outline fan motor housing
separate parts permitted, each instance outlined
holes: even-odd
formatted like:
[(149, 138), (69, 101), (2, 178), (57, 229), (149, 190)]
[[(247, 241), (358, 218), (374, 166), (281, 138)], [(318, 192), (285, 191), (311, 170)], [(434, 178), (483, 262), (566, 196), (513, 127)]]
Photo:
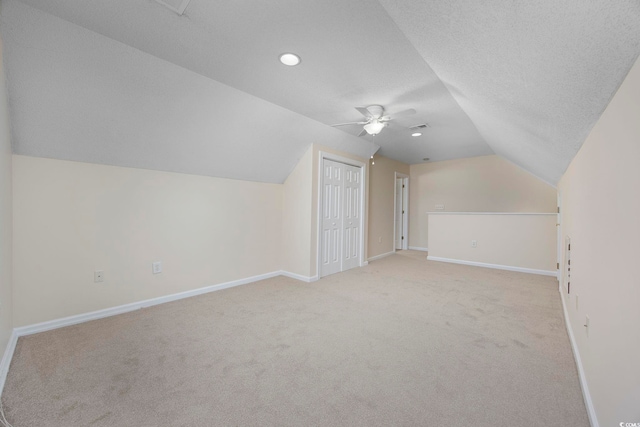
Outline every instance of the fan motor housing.
[(384, 109), (382, 106), (378, 105), (373, 105), (366, 107), (373, 117), (378, 118), (382, 117), (383, 113), (384, 113)]

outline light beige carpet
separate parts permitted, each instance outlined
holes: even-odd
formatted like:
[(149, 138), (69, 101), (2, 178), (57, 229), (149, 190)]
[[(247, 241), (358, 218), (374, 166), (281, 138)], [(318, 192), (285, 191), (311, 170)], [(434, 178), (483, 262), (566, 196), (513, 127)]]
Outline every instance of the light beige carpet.
[(369, 266), (334, 275), (311, 284), (281, 277), (19, 339), (2, 398), (8, 419), (16, 427), (79, 426), (469, 426), (480, 427), (589, 426), (563, 317), (555, 278), (426, 261), (424, 253), (410, 251), (372, 262)]

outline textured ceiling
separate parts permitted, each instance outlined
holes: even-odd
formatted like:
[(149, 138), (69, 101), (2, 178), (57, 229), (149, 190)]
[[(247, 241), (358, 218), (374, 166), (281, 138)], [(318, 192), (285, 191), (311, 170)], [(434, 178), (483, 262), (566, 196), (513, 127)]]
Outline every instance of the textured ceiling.
[[(27, 4), (96, 33), (92, 33), (15, 2), (4, 0), (2, 21), (15, 151), (21, 153), (281, 183), (309, 143), (318, 142), (364, 156), (376, 149), (369, 139), (355, 137), (360, 127), (328, 128), (329, 124), (361, 119), (353, 107), (380, 103), (391, 113), (413, 107), (418, 114), (400, 119), (374, 139), (382, 155), (408, 163), (476, 156), (495, 152), (551, 183), (556, 183), (640, 52), (640, 5), (637, 1), (555, 1), (517, 2), (386, 0), (263, 1), (219, 2), (192, 0), (182, 17), (151, 0), (22, 0)], [(287, 51), (299, 53), (303, 63), (290, 69), (277, 63), (278, 54)], [(408, 126), (426, 122), (431, 126), (418, 138), (410, 138)]]
[(501, 0), (492, 1), (462, 0), (431, 1), (417, 0), (380, 0), (389, 14), (424, 58), (431, 66), (495, 152), (550, 183), (556, 183), (583, 142), (640, 53), (640, 0), (547, 0), (525, 1)]

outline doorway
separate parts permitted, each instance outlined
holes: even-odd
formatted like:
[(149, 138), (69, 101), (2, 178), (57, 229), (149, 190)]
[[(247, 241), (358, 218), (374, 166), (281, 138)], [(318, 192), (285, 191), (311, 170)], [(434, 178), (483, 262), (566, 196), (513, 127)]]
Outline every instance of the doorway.
[(364, 184), (364, 165), (336, 156), (321, 153), (320, 164), (319, 221), (318, 269), (320, 277), (351, 269), (362, 265), (363, 253)]
[(396, 172), (395, 173), (395, 182), (394, 199), (395, 203), (394, 212), (394, 252), (397, 250), (406, 250), (408, 247), (408, 206), (409, 184), (409, 176)]
[(557, 192), (557, 219), (556, 223), (557, 245), (557, 279), (559, 284), (559, 288), (561, 287), (562, 279), (562, 273), (560, 267), (562, 264), (562, 234), (561, 199), (561, 192), (559, 189)]

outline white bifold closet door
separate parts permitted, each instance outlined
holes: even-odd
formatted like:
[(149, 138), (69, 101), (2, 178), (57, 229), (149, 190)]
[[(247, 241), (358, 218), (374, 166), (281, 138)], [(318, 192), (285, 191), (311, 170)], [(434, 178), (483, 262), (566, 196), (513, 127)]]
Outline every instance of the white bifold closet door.
[(361, 168), (325, 159), (323, 163), (322, 206), (321, 257), (321, 268), (320, 275), (324, 276), (359, 266), (360, 260), (361, 221), (362, 175)]
[(343, 165), (345, 178), (344, 183), (344, 205), (343, 228), (343, 252), (342, 256), (343, 262), (342, 271), (347, 270), (359, 266), (360, 258), (360, 243), (361, 239), (360, 232), (361, 214), (360, 210), (361, 204), (361, 168), (348, 165)]

